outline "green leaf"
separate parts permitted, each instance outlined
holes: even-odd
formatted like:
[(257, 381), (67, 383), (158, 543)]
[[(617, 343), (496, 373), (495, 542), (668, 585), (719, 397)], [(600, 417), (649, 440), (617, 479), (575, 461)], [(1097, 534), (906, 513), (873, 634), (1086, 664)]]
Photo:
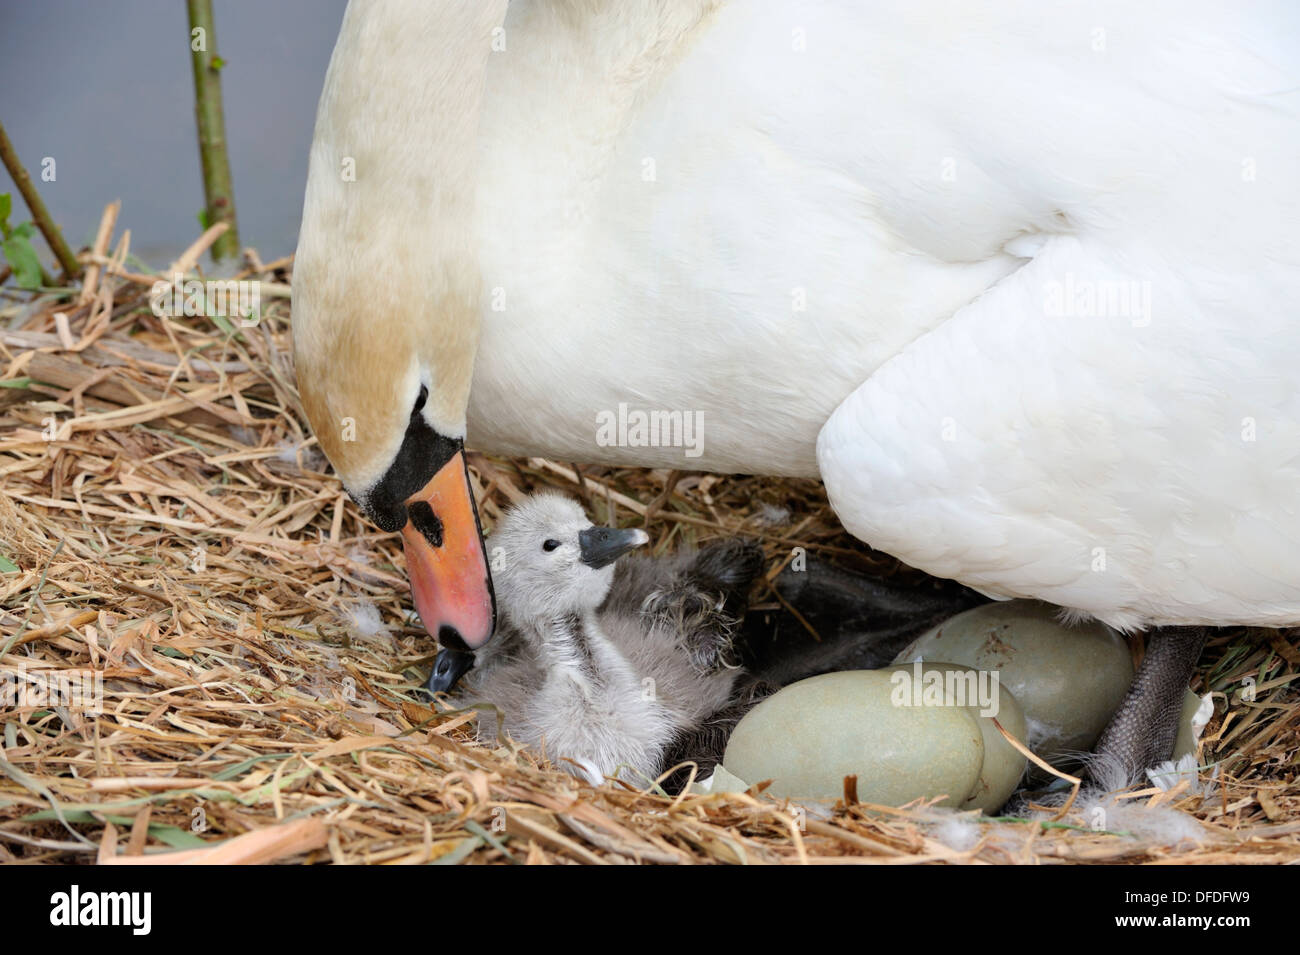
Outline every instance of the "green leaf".
[(13, 271), (15, 281), (18, 286), (25, 289), (36, 289), (42, 285), (42, 270), (36, 253), (27, 237), (18, 234), (16, 228), (13, 233), (3, 241), (2, 247), (4, 256)]
[(480, 837), (469, 837), (460, 842), (457, 847), (433, 860), (430, 865), (457, 865), (474, 852), (480, 846), (484, 844)]
[(35, 227), (33, 222), (29, 221), (21, 224), (13, 228), (11, 234), (30, 239), (35, 236)]
[(4, 193), (0, 195), (0, 221), (4, 221), (8, 219), (12, 209), (12, 203), (11, 194)]
[(224, 332), (229, 336), (234, 336), (242, 341), (243, 337), (226, 317), (221, 315), (210, 316), (215, 324)]
[(202, 229), (206, 231), (210, 227), (211, 223), (207, 208), (205, 207), (197, 213), (196, 217)]
[(0, 573), (6, 573), (17, 572), (19, 569), (18, 565), (2, 555), (0, 555)]
[(172, 825), (150, 823), (148, 830), (149, 834), (164, 844), (176, 849), (207, 848), (220, 842), (211, 842), (200, 837), (191, 832)]
[(297, 754), (291, 753), (276, 753), (253, 757), (218, 772), (212, 777), (214, 781), (229, 781), (243, 774), (245, 770), (264, 762), (272, 762), (291, 757)]
[(22, 377), (13, 379), (0, 380), (0, 387), (7, 388), (25, 390), (31, 385), (33, 379), (29, 377)]
[(221, 56), (214, 55), (211, 61), (210, 65), (212, 69), (219, 71), (226, 65), (226, 61)]
[[(148, 827), (148, 834), (169, 847), (176, 849), (204, 848), (220, 844), (223, 840), (206, 840), (191, 832), (173, 825), (151, 822)], [(95, 824), (99, 821), (91, 811), (74, 809), (63, 813), (64, 818), (71, 823), (82, 823)], [(54, 820), (59, 817), (53, 810), (41, 810), (23, 817), (22, 821), (39, 821)], [(107, 813), (102, 813), (104, 819), (119, 826), (129, 826), (135, 821), (133, 817)]]

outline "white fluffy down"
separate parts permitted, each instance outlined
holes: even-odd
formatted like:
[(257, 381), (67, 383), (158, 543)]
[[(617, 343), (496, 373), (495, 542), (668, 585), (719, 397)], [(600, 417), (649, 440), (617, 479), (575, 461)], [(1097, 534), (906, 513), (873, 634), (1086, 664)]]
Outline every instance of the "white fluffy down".
[(373, 638), (388, 634), (388, 628), (383, 622), (378, 608), (372, 603), (365, 601), (359, 601), (345, 608), (343, 612), (344, 622), (355, 636), (363, 638)]

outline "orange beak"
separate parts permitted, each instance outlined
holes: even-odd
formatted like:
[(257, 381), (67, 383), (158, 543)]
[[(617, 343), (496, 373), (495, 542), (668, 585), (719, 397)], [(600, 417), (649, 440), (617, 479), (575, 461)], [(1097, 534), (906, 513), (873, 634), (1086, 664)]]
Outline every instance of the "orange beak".
[(463, 451), (455, 453), (423, 489), (407, 500), (408, 520), (401, 532), (415, 606), (429, 634), (435, 635), (442, 646), (458, 650), (474, 650), (484, 645), (492, 636), (495, 624), (495, 602), (478, 517)]

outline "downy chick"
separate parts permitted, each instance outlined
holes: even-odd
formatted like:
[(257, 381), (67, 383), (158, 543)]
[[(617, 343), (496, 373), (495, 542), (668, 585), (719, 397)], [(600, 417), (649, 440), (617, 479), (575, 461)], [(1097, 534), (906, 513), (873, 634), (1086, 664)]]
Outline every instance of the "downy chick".
[[(497, 636), (476, 654), (456, 698), (460, 702), (491, 702), (501, 711), (508, 736), (545, 753), (559, 765), (595, 783), (613, 775), (641, 785), (682, 760), (695, 760), (702, 778), (720, 758), (732, 726), (769, 689), (730, 664), (730, 649), (744, 612), (748, 589), (762, 568), (763, 554), (757, 546), (736, 539), (718, 542), (699, 551), (660, 560), (626, 553), (649, 540), (644, 531), (594, 527), (574, 501), (555, 494), (538, 494), (509, 510), (488, 543), (500, 618)], [(430, 678), (429, 690), (447, 690), (471, 664), (469, 656), (443, 651)], [(480, 716), (479, 737), (493, 739), (498, 729), (495, 714), (486, 709)], [(669, 782), (674, 789), (689, 776), (685, 769)]]

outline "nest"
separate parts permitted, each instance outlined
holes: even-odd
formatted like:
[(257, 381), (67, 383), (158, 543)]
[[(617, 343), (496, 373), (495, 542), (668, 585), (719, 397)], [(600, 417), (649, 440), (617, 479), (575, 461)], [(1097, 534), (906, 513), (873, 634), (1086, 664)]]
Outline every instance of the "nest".
[[(1221, 630), (1203, 657), (1197, 689), (1216, 693), (1216, 713), (1201, 741), (1201, 763), (1218, 775), (1213, 784), (1127, 792), (1117, 804), (1195, 825), (1145, 829), (1128, 823), (1099, 829), (1080, 810), (991, 820), (917, 804), (893, 809), (858, 802), (850, 779), (843, 799), (820, 813), (752, 792), (674, 797), (613, 782), (594, 788), (507, 740), (488, 746), (474, 741), (473, 713), (430, 709), (419, 690), (436, 648), (410, 610), (400, 543), (369, 524), (332, 475), (307, 430), (296, 393), (288, 342), (290, 261), (263, 263), (250, 251), (240, 278), (260, 281), (261, 321), (247, 327), (223, 317), (160, 317), (148, 297), (157, 279), (193, 272), (215, 229), (158, 276), (128, 269), (128, 234), (109, 252), (116, 208), (109, 208), (82, 289), (35, 299), (11, 293), (0, 317), (0, 676), (26, 682), (88, 677), (103, 706), (91, 709), (24, 699), (0, 709), (0, 862), (679, 863), (1153, 862), (1288, 862), (1300, 859), (1300, 787), (1294, 778), (1300, 731), (1296, 635), (1285, 631)], [(659, 551), (737, 532), (763, 541), (770, 561), (769, 584), (796, 546), (860, 571), (922, 577), (844, 535), (816, 482), (580, 466), (544, 460), (503, 460), (471, 455), (487, 525), (519, 496), (549, 485), (580, 497), (597, 520), (645, 526)], [(768, 585), (755, 596), (760, 610), (780, 607)]]

